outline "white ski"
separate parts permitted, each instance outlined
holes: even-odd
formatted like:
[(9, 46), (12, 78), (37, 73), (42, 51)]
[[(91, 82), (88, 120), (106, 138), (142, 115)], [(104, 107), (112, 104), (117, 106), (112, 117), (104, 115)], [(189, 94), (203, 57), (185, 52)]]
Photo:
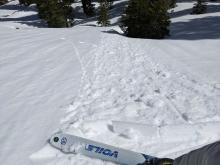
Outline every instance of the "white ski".
[(158, 158), (140, 153), (135, 152), (112, 146), (94, 141), (76, 136), (68, 134), (62, 133), (58, 133), (54, 135), (53, 135), (50, 140), (50, 144), (56, 148), (57, 148), (66, 153), (79, 153), (83, 155), (104, 160), (113, 162), (126, 165), (157, 165), (159, 160)]

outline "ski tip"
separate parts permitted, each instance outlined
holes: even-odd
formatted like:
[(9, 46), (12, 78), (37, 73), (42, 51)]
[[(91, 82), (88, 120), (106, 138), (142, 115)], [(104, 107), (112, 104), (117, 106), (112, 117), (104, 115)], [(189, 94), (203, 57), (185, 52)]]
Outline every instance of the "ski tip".
[(51, 145), (56, 148), (61, 149), (62, 145), (66, 145), (65, 144), (67, 141), (66, 137), (61, 133), (54, 133), (56, 134), (52, 135), (50, 139), (48, 140)]

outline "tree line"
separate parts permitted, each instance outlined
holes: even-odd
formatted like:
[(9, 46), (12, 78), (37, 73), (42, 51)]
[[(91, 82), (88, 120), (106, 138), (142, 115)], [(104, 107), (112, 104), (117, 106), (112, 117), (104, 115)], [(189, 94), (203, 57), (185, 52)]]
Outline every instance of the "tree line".
[[(169, 11), (176, 6), (176, 0), (129, 0), (128, 4), (125, 8), (124, 14), (121, 16), (120, 23), (120, 27), (122, 28), (126, 35), (130, 37), (145, 38), (159, 39), (169, 35), (170, 15)], [(34, 3), (36, 4), (39, 12), (39, 17), (47, 22), (48, 26), (57, 28), (62, 27), (69, 27), (73, 26), (74, 18), (74, 10), (71, 6), (72, 3), (74, 3), (74, 0), (19, 0), (20, 4), (26, 5), (27, 6)], [(102, 26), (106, 26), (110, 25), (109, 12), (113, 7), (114, 0), (99, 0), (98, 19), (97, 23)], [(84, 12), (87, 17), (91, 17), (96, 15), (95, 8), (91, 0), (82, 0), (82, 7)], [(193, 7), (191, 14), (201, 14), (205, 13), (207, 8), (205, 0), (197, 0)], [(217, 1), (215, 0), (209, 0), (212, 1)]]

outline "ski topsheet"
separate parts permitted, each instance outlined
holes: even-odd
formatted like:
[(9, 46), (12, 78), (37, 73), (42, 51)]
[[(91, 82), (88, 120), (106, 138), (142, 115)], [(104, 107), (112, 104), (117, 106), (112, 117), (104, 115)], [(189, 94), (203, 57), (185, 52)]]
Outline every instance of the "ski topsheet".
[(54, 135), (53, 135), (50, 140), (50, 144), (56, 148), (57, 148), (66, 153), (79, 153), (83, 155), (104, 160), (113, 162), (126, 165), (155, 165), (158, 158), (143, 154), (123, 149), (105, 144), (94, 141), (76, 136), (68, 134), (62, 133), (58, 133)]

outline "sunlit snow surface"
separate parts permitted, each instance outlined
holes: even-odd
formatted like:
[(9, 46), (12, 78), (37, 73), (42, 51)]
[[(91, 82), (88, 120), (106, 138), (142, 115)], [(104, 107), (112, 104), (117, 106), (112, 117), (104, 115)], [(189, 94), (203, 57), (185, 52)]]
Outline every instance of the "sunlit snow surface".
[[(94, 27), (95, 21), (90, 19), (72, 28), (66, 29), (47, 29), (45, 23), (38, 19), (35, 6), (23, 7), (14, 2), (0, 7), (0, 138), (1, 142), (0, 153), (0, 164), (9, 165), (19, 164), (26, 165), (62, 165), (66, 164), (75, 165), (109, 165), (113, 163), (92, 159), (79, 155), (65, 154), (51, 147), (47, 140), (54, 132), (63, 131), (127, 149), (157, 156), (176, 157), (190, 150), (220, 139), (220, 35), (219, 31), (220, 23), (220, 3), (210, 3), (208, 13), (203, 15), (190, 15), (192, 4), (182, 1), (172, 14), (171, 36), (163, 40), (132, 39), (122, 36), (119, 27), (115, 26), (106, 28)], [(117, 1), (115, 8), (115, 13), (121, 9), (126, 1)], [(119, 14), (111, 14), (112, 22), (116, 22)]]

